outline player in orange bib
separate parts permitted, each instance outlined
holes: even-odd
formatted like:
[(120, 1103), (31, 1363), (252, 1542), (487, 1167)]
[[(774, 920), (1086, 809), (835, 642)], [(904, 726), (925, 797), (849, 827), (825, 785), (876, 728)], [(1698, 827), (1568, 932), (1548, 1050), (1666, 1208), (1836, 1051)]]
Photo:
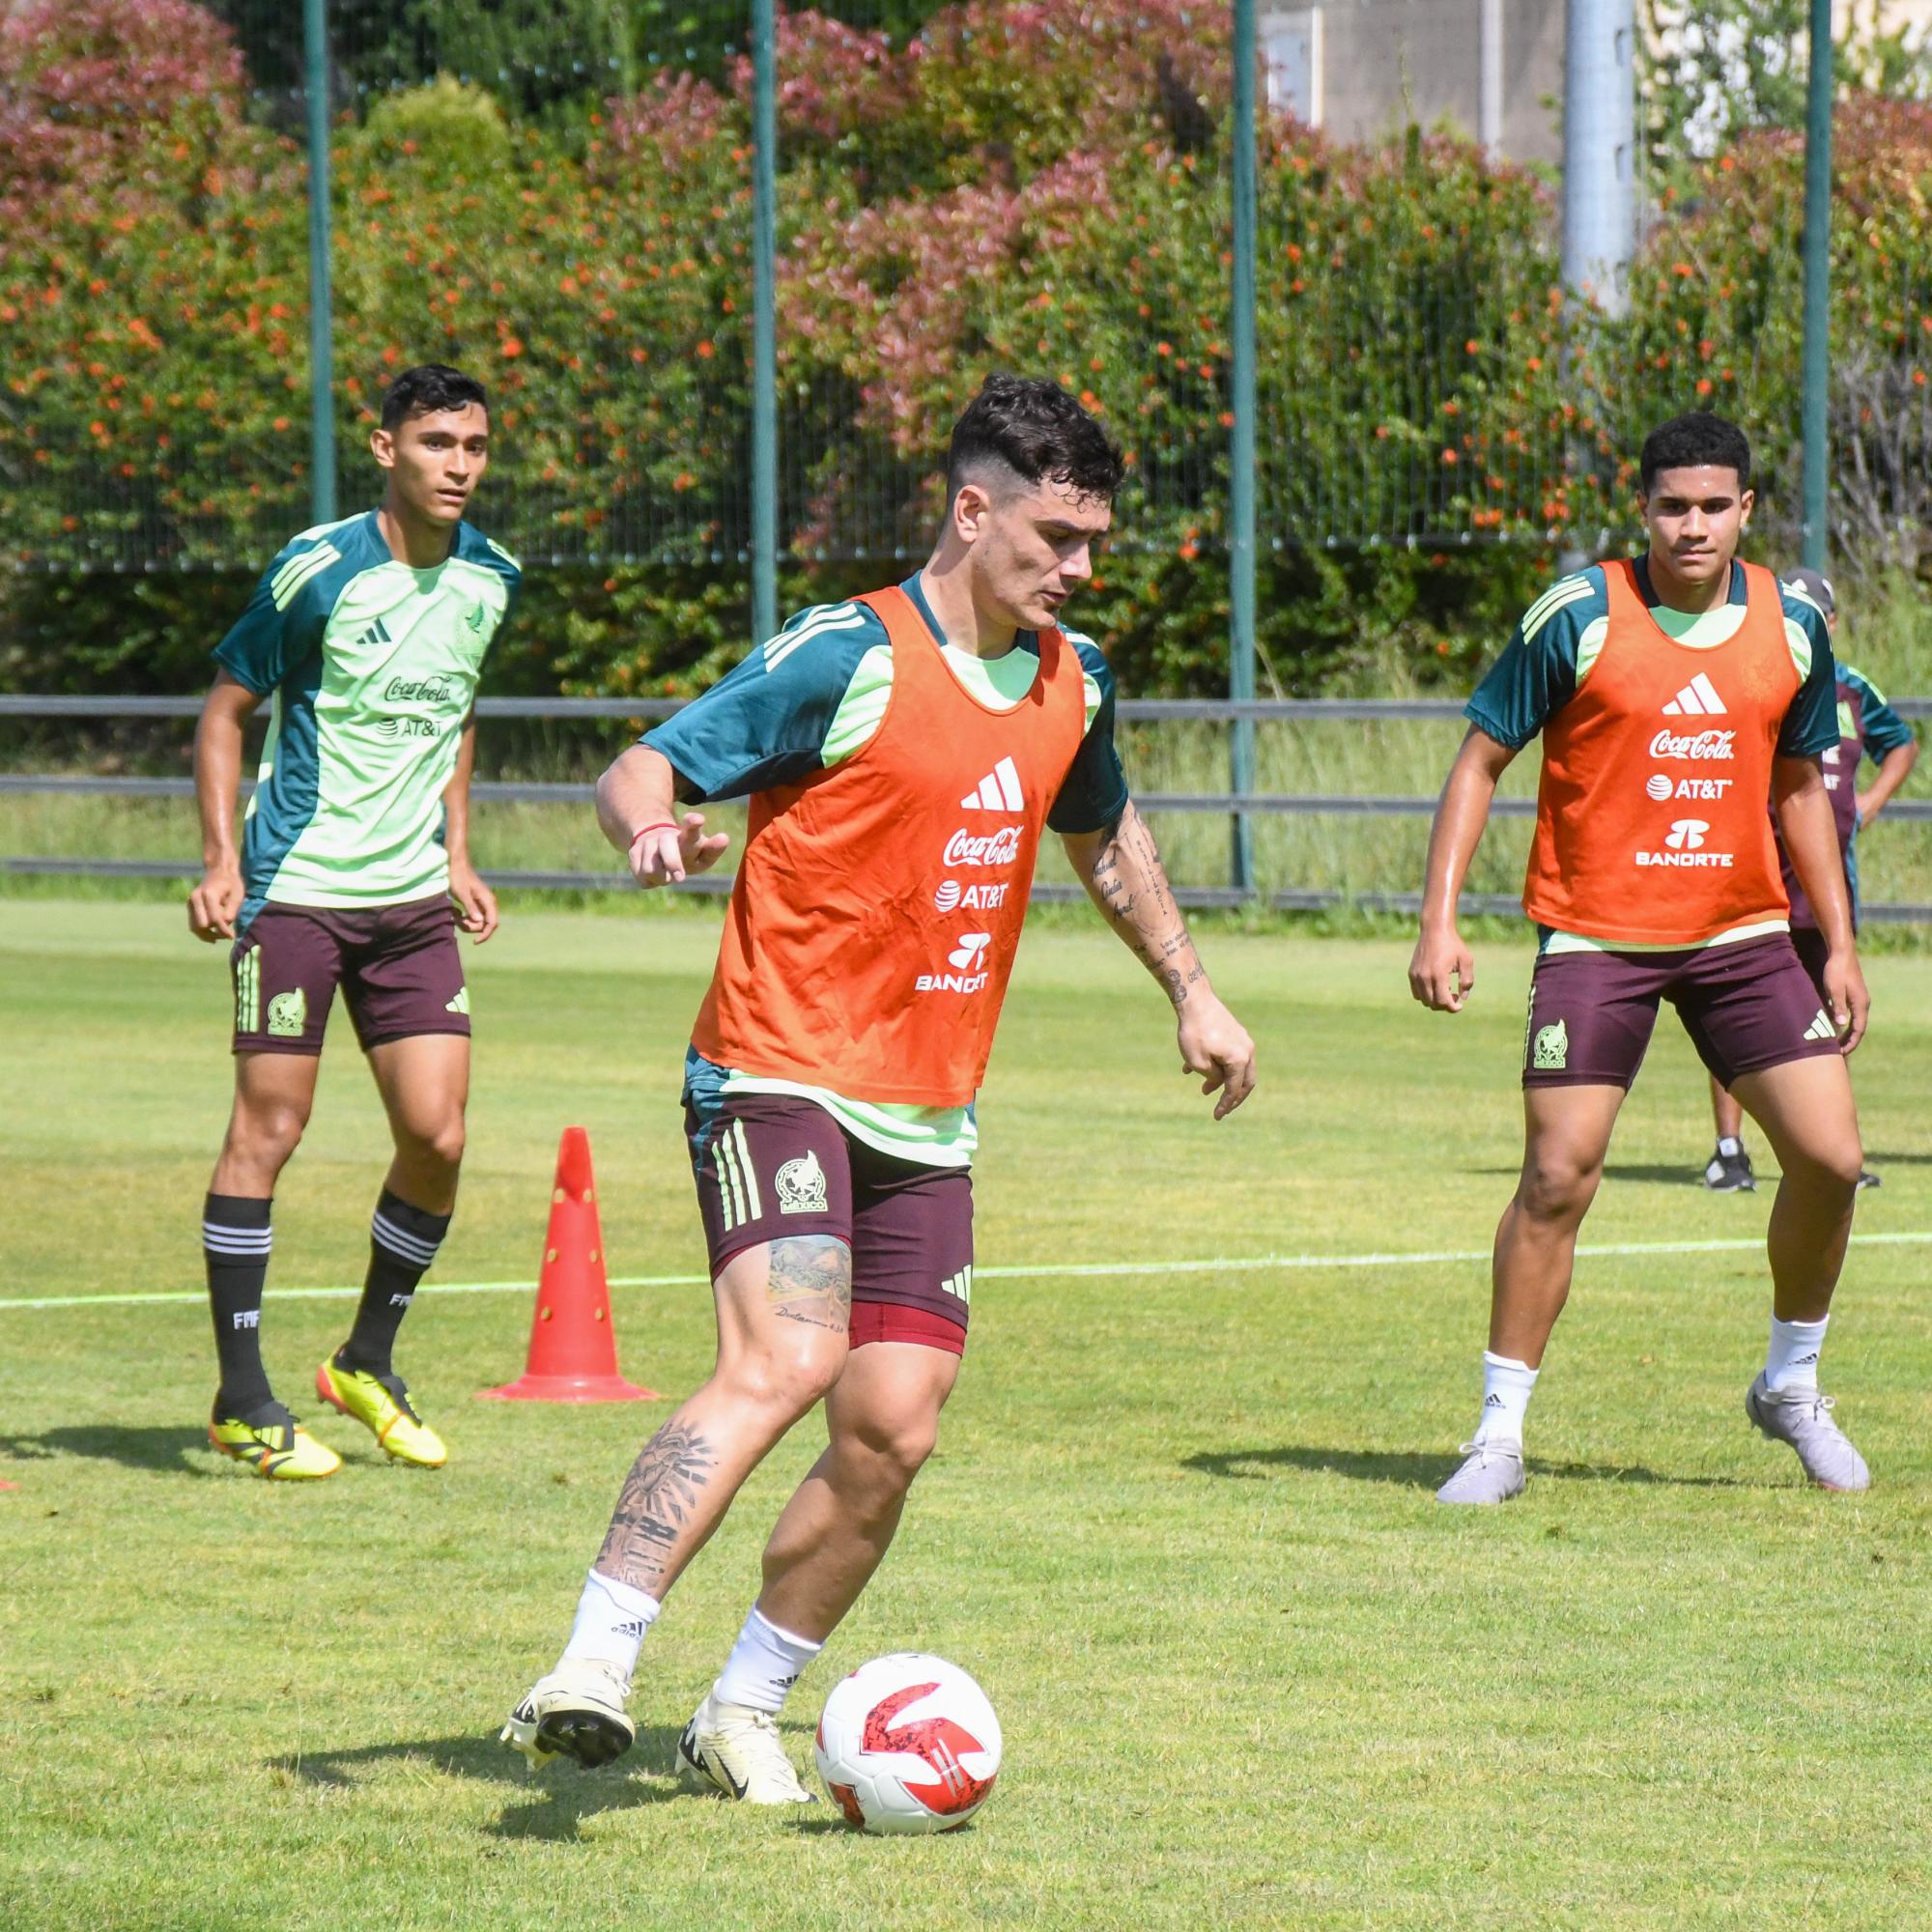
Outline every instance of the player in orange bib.
[[(1421, 934), (1409, 968), (1413, 996), (1435, 1010), (1460, 1011), (1474, 986), (1474, 963), (1456, 927), (1458, 897), (1501, 773), (1540, 730), (1544, 749), (1537, 823), (1523, 903), (1540, 933), (1524, 1048), (1525, 1153), (1519, 1186), (1497, 1231), (1482, 1415), (1463, 1463), (1437, 1493), (1445, 1503), (1497, 1504), (1523, 1489), (1522, 1421), (1548, 1341), (1569, 1293), (1577, 1231), (1597, 1189), (1614, 1122), (1664, 999), (1671, 1001), (1711, 1074), (1756, 1119), (1776, 1151), (1782, 1175), (1768, 1232), (1774, 1305), (1766, 1364), (1745, 1399), (1748, 1418), (1768, 1436), (1791, 1444), (1808, 1479), (1831, 1490), (1863, 1491), (1868, 1471), (1818, 1388), (1818, 1360), (1849, 1234), (1862, 1158), (1846, 1060), (1864, 1031), (1867, 1007), (1822, 758), (1839, 741), (1831, 640), (1817, 606), (1734, 555), (1752, 506), (1749, 445), (1735, 425), (1700, 412), (1665, 423), (1642, 446), (1638, 506), (1650, 538), (1644, 557), (1594, 566), (1557, 583), (1531, 610), (1466, 708), (1472, 724), (1447, 781), (1432, 831)], [(1823, 999), (1795, 951), (1767, 798), (1824, 942)]]
[(1053, 830), (1102, 913), (1164, 987), (1178, 1013), (1179, 1054), (1226, 1117), (1253, 1088), (1253, 1043), (1210, 989), (1113, 748), (1113, 680), (1097, 647), (1058, 621), (1110, 519), (1122, 460), (1097, 422), (1053, 383), (996, 376), (963, 413), (951, 439), (946, 521), (929, 562), (903, 584), (807, 612), (612, 766), (599, 787), (600, 823), (646, 889), (711, 867), (727, 843), (678, 804), (749, 796), (748, 838), (686, 1069), (686, 1119), (720, 1321), (717, 1369), (642, 1449), (623, 1490), (560, 1662), (518, 1705), (502, 1734), (536, 1766), (560, 1753), (594, 1767), (628, 1749), (636, 1732), (625, 1707), (640, 1642), (666, 1593), (717, 1526), (742, 1482), (792, 1424), (823, 1398), (830, 1443), (781, 1513), (765, 1550), (763, 1586), (722, 1673), (685, 1730), (677, 1753), (685, 1774), (730, 1798), (770, 1804), (808, 1802), (776, 1728), (783, 1699), (882, 1561), (961, 1365), (971, 1295), (973, 1112), (1024, 920), (1038, 841)]

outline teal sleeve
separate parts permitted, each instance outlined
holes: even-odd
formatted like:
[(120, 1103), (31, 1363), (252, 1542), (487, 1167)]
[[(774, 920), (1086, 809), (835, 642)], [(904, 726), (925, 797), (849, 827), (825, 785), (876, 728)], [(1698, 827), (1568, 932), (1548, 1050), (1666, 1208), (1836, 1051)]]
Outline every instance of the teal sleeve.
[(1819, 757), (1841, 742), (1837, 715), (1837, 671), (1824, 616), (1806, 600), (1787, 599), (1784, 604), (1785, 617), (1802, 623), (1812, 648), (1811, 667), (1785, 715), (1777, 745), (1778, 755), (1795, 757)]
[(1881, 761), (1896, 750), (1915, 741), (1916, 735), (1911, 725), (1893, 709), (1881, 692), (1861, 672), (1841, 663), (1838, 668), (1838, 679), (1856, 690), (1861, 699), (1861, 712), (1863, 728), (1862, 746), (1865, 754), (1875, 761)]
[(1594, 570), (1561, 581), (1524, 613), (1505, 648), (1465, 705), (1464, 716), (1484, 734), (1513, 750), (1520, 750), (1542, 730), (1551, 716), (1575, 695), (1579, 642), (1588, 624), (1607, 614), (1607, 593), (1600, 571)]
[(1048, 814), (1048, 828), (1064, 836), (1095, 832), (1114, 824), (1124, 810), (1130, 793), (1115, 741), (1116, 684), (1105, 656), (1088, 639), (1073, 638), (1083, 670), (1095, 681), (1100, 700)]
[[(240, 683), (258, 696), (267, 696), (319, 648), (335, 594), (346, 580), (344, 572), (335, 564), (304, 575), (298, 560), (316, 546), (298, 541), (285, 548), (263, 575), (245, 610), (212, 655)], [(287, 602), (277, 603), (276, 584), (282, 583)]]
[(678, 797), (692, 803), (733, 798), (802, 780), (822, 766), (825, 740), (866, 650), (888, 640), (883, 622), (867, 606), (851, 604), (809, 609), (747, 657), (715, 685), (639, 741), (667, 757), (680, 779)]

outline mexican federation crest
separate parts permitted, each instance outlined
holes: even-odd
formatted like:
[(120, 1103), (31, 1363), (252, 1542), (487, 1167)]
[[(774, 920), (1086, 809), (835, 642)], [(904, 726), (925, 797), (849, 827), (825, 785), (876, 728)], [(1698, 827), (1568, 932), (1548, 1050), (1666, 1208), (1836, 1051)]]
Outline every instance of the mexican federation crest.
[(814, 1151), (809, 1150), (806, 1153), (782, 1164), (778, 1170), (776, 1178), (781, 1212), (786, 1214), (826, 1212), (827, 1207), (827, 1181), (825, 1173)]

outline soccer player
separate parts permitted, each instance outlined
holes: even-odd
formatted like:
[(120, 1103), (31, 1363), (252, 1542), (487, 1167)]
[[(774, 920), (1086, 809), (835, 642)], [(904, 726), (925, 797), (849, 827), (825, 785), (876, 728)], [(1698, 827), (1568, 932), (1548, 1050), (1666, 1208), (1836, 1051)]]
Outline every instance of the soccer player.
[[(1447, 781), (1432, 832), (1421, 933), (1409, 967), (1413, 996), (1435, 1010), (1459, 1012), (1474, 987), (1474, 963), (1456, 927), (1458, 896), (1500, 775), (1533, 735), (1543, 732), (1541, 790), (1523, 905), (1540, 931), (1523, 1052), (1525, 1151), (1519, 1186), (1496, 1234), (1482, 1416), (1463, 1464), (1437, 1493), (1447, 1503), (1498, 1504), (1523, 1490), (1523, 1417), (1548, 1338), (1569, 1292), (1577, 1231), (1598, 1185), (1612, 1128), (1664, 999), (1671, 1001), (1709, 1070), (1763, 1126), (1783, 1172), (1768, 1230), (1774, 1305), (1766, 1364), (1745, 1398), (1748, 1417), (1766, 1435), (1791, 1444), (1807, 1478), (1832, 1490), (1864, 1490), (1868, 1471), (1818, 1389), (1818, 1364), (1861, 1169), (1860, 1137), (1845, 1059), (1864, 1032), (1867, 1005), (1821, 758), (1838, 744), (1832, 646), (1818, 607), (1734, 555), (1753, 502), (1748, 443), (1732, 423), (1696, 412), (1656, 429), (1641, 447), (1639, 508), (1649, 538), (1645, 556), (1594, 566), (1561, 581), (1532, 607), (1466, 709), (1472, 724)], [(1821, 994), (1795, 952), (1767, 797), (1826, 947)]]
[[(1859, 894), (1855, 835), (1874, 818), (1913, 770), (1918, 756), (1916, 735), (1864, 675), (1836, 655), (1838, 622), (1833, 586), (1821, 572), (1801, 566), (1785, 574), (1786, 593), (1808, 598), (1821, 611), (1834, 645), (1839, 743), (1824, 753), (1824, 783), (1830, 795), (1848, 885), (1853, 923), (1857, 927)], [(1754, 1191), (1755, 1178), (1742, 1138), (1743, 1113), (1739, 1103), (1712, 1079), (1712, 1098), (1718, 1137), (1716, 1149), (1704, 1171), (1704, 1184), (1714, 1191)], [(1783, 883), (1790, 902), (1793, 944), (1823, 997), (1823, 967), (1827, 953), (1813, 914), (1780, 843)], [(1855, 783), (1861, 759), (1870, 756), (1879, 766), (1869, 789), (1858, 791)], [(1880, 1185), (1880, 1176), (1866, 1168), (1860, 1177), (1861, 1188)]]
[(887, 1550), (961, 1365), (971, 1294), (974, 1108), (1023, 923), (1038, 839), (1053, 829), (1100, 909), (1174, 1003), (1180, 1058), (1227, 1116), (1254, 1085), (1253, 1043), (1210, 989), (1147, 829), (1133, 809), (1112, 739), (1112, 677), (1092, 641), (1057, 625), (1110, 518), (1123, 464), (1098, 423), (1050, 381), (989, 380), (952, 433), (945, 522), (928, 563), (900, 585), (805, 613), (611, 766), (599, 786), (600, 823), (647, 889), (712, 867), (727, 842), (676, 804), (750, 795), (748, 841), (685, 1071), (686, 1124), (715, 1285), (720, 1343), (715, 1372), (643, 1448), (623, 1489), (560, 1661), (518, 1705), (501, 1734), (537, 1767), (558, 1752), (596, 1766), (628, 1749), (636, 1731), (625, 1706), (640, 1643), (667, 1592), (715, 1529), (740, 1485), (791, 1425), (823, 1397), (829, 1443), (779, 1518), (763, 1555), (763, 1586), (720, 1676), (681, 1737), (683, 1771), (730, 1797), (763, 1804), (808, 1802), (775, 1724), (787, 1692), (856, 1600)]
[[(483, 943), (497, 926), (497, 905), (468, 856), (468, 806), (477, 678), (520, 581), (515, 560), (462, 519), (488, 464), (490, 420), (484, 386), (452, 368), (428, 364), (403, 372), (388, 389), (371, 445), (387, 486), (378, 509), (299, 534), (273, 559), (241, 618), (214, 652), (219, 668), (196, 731), (195, 773), (207, 871), (188, 900), (189, 928), (205, 942), (233, 941), (235, 1100), (204, 1208), (203, 1238), (220, 1377), (209, 1431), (214, 1446), (272, 1481), (327, 1477), (341, 1464), (273, 1396), (261, 1357), (259, 1321), (271, 1242), (271, 1195), (308, 1122), (328, 1009), (339, 984), (387, 1113), (395, 1152), (374, 1212), (370, 1267), (351, 1335), (316, 1371), (317, 1395), (369, 1428), (391, 1460), (439, 1467), (445, 1447), (420, 1416), (390, 1358), (397, 1328), (450, 1223), (462, 1152), (469, 1063), (470, 1007), (454, 927)], [(267, 698), (272, 716), (238, 857), (233, 831), (244, 724)]]

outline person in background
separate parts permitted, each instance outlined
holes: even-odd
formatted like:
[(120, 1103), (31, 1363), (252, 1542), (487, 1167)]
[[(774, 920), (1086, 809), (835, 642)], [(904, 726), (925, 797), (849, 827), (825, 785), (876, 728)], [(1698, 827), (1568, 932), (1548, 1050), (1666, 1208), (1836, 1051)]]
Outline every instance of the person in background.
[[(1918, 751), (1915, 733), (1862, 672), (1837, 657), (1835, 698), (1840, 743), (1824, 754), (1824, 781), (1831, 800), (1845, 867), (1855, 929), (1859, 903), (1856, 834), (1881, 810), (1916, 766)], [(1743, 1139), (1743, 1110), (1713, 1077), (1710, 1086), (1718, 1137), (1716, 1148), (1702, 1174), (1705, 1187), (1718, 1192), (1752, 1191), (1756, 1181)], [(1780, 840), (1778, 848), (1785, 890), (1790, 901), (1791, 936), (1800, 959), (1820, 987), (1827, 949), (1814, 913)], [(1821, 611), (1836, 650), (1838, 623), (1833, 587), (1822, 573), (1802, 565), (1784, 574), (1783, 586), (1787, 594), (1805, 600)], [(1869, 788), (1861, 792), (1856, 786), (1861, 760), (1868, 757), (1878, 766)], [(1864, 1168), (1859, 1182), (1861, 1188), (1880, 1185), (1880, 1176)]]

